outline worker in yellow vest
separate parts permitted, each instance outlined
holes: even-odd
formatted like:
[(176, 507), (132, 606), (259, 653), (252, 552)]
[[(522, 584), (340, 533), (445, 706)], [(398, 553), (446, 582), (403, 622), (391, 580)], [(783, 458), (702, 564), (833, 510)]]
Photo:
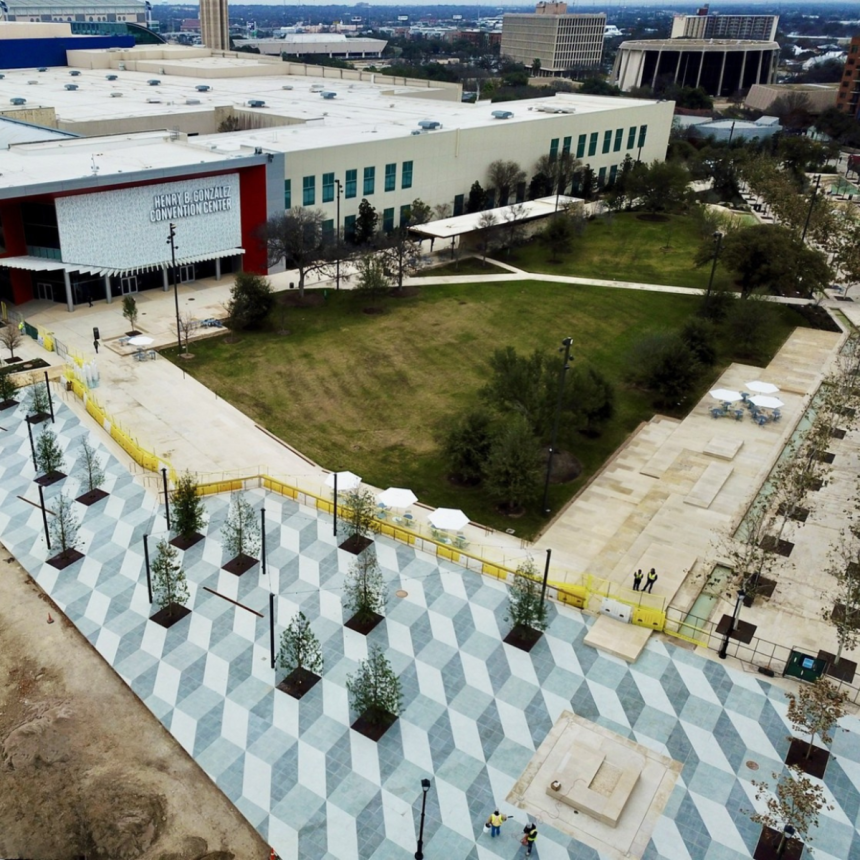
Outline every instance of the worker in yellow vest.
[(525, 826), (523, 831), (524, 835), (522, 839), (522, 843), (526, 848), (526, 856), (531, 856), (538, 833), (537, 826), (533, 823), (530, 823)]
[(494, 837), (500, 834), (501, 825), (506, 821), (506, 816), (500, 813), (497, 808), (489, 817), (487, 823), (490, 829), (491, 837)]

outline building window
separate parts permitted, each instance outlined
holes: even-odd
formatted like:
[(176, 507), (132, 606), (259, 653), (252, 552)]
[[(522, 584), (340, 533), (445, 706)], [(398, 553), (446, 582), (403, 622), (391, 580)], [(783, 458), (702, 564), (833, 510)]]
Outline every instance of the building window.
[(597, 180), (598, 188), (603, 188), (606, 182), (606, 178), (607, 168), (604, 166), (599, 169), (598, 176)]
[(363, 184), (363, 194), (366, 196), (374, 194), (375, 182), (375, 167), (364, 167)]
[(633, 148), (635, 144), (636, 134), (636, 126), (631, 126), (629, 130), (627, 141), (627, 149), (629, 150)]
[(560, 139), (556, 138), (551, 140), (549, 155), (551, 160), (555, 161), (558, 155), (559, 141)]
[(609, 182), (612, 186), (616, 181), (618, 169), (618, 165), (611, 165), (609, 173)]
[(357, 170), (347, 170), (345, 176), (345, 198), (355, 198), (357, 195)]
[(516, 187), (516, 203), (521, 203), (525, 201), (527, 187), (526, 182), (519, 182)]
[(591, 156), (595, 155), (597, 148), (599, 135), (598, 131), (590, 134), (589, 142), (588, 155)]
[(616, 129), (613, 150), (614, 152), (618, 152), (621, 150), (623, 142), (623, 136), (624, 132), (623, 128)]
[(322, 239), (325, 244), (334, 243), (334, 219), (328, 219), (323, 221), (321, 227)]
[(453, 216), (459, 216), (464, 214), (464, 206), (465, 194), (459, 194), (455, 196), (454, 201)]
[(385, 164), (385, 173), (384, 188), (385, 192), (395, 191), (396, 187), (396, 163)]
[(303, 206), (311, 206), (315, 205), (315, 176), (307, 176), (303, 178)]
[(586, 134), (580, 134), (578, 138), (576, 154), (576, 158), (581, 158), (585, 155), (585, 151), (587, 136)]
[(384, 233), (391, 233), (394, 229), (394, 207), (383, 209), (383, 219), (382, 228)]
[(345, 216), (344, 223), (344, 238), (347, 243), (355, 243), (355, 229), (356, 215)]
[(639, 129), (638, 147), (643, 147), (646, 141), (647, 129), (647, 125), (641, 125)]
[(284, 182), (284, 206), (285, 210), (289, 210), (291, 207), (291, 180), (287, 178)]
[(611, 148), (612, 140), (612, 131), (607, 129), (604, 133), (602, 153), (609, 153)]
[(402, 170), (401, 185), (402, 189), (407, 189), (412, 187), (413, 175), (413, 161), (405, 161), (402, 165)]
[(411, 204), (407, 204), (400, 207), (400, 226), (403, 227), (407, 226), (411, 216)]
[(322, 179), (322, 203), (332, 202), (334, 199), (335, 184), (334, 173), (324, 173)]
[(563, 144), (562, 151), (563, 155), (569, 155), (571, 151), (572, 136), (566, 136), (563, 140)]

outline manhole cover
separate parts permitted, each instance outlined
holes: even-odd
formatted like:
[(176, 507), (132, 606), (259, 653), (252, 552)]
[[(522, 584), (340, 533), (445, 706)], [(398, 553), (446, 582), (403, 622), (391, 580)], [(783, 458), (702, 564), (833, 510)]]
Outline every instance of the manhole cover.
[(751, 760), (746, 762), (746, 767), (751, 770), (755, 771), (759, 769), (759, 764), (756, 762)]
[(408, 592), (404, 590), (400, 589), (395, 592), (395, 593), (398, 598), (404, 598), (408, 596)]

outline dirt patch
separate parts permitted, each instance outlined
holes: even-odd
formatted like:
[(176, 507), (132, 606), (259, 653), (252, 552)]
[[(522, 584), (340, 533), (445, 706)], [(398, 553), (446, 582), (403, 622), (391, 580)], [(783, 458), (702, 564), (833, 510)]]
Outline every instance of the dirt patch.
[[(260, 837), (73, 626), (15, 562), (0, 560), (0, 798), (0, 857), (26, 857), (41, 860), (199, 860), (266, 860), (270, 853)], [(46, 624), (48, 610), (59, 623)]]
[[(580, 461), (568, 451), (562, 450), (557, 450), (553, 455), (552, 465), (550, 475), (550, 484), (560, 484), (569, 482), (577, 479), (582, 472), (582, 465)], [(546, 463), (549, 453), (549, 448), (545, 446), (542, 450), (542, 461)]]

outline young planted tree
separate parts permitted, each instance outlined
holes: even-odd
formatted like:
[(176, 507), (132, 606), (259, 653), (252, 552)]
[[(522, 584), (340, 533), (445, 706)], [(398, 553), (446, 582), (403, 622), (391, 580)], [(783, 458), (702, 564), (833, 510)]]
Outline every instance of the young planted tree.
[(753, 781), (757, 800), (765, 800), (765, 811), (761, 813), (754, 813), (750, 817), (753, 822), (775, 831), (776, 856), (780, 858), (784, 855), (789, 835), (792, 831), (805, 842), (811, 842), (810, 831), (818, 825), (818, 815), (822, 809), (832, 810), (833, 806), (827, 805), (821, 784), (813, 783), (798, 767), (790, 766), (780, 775), (772, 774), (778, 781), (774, 790), (765, 782)]
[(322, 674), (324, 663), (320, 644), (303, 612), (297, 612), (281, 635), (278, 659), (278, 665), (289, 673), (287, 679), (279, 686), (298, 698), (313, 686)]
[(510, 206), (504, 215), (504, 230), (506, 250), (506, 256), (510, 256), (512, 249), (521, 241), (525, 226), (525, 216), (526, 212), (524, 204), (518, 203)]
[(370, 730), (376, 729), (374, 740), (381, 736), (379, 729), (383, 731), (392, 724), (401, 711), (402, 703), (402, 691), (400, 682), (393, 670), (390, 663), (378, 645), (372, 645), (367, 660), (361, 661), (355, 674), (347, 679), (347, 689), (351, 697), (353, 710), (360, 715), (360, 721), (366, 724)]
[(833, 624), (836, 630), (837, 642), (837, 650), (833, 660), (833, 667), (839, 667), (843, 650), (853, 650), (860, 642), (860, 547), (858, 543), (857, 526), (852, 526), (847, 532), (843, 531), (829, 554), (829, 565), (824, 571), (834, 577), (836, 587), (829, 596), (833, 598), (835, 604), (825, 606), (822, 613), (824, 620)]
[(379, 533), (380, 525), (375, 518), (376, 510), (376, 502), (369, 490), (357, 488), (342, 494), (343, 506), (346, 512), (341, 516), (349, 537), (347, 541), (353, 549), (356, 555), (372, 542), (369, 535)]
[(10, 351), (10, 358), (6, 363), (13, 363), (17, 360), (14, 351), (20, 344), (23, 338), (22, 333), (18, 327), (9, 320), (0, 330), (0, 342), (4, 347)]
[(179, 323), (183, 344), (183, 357), (191, 357), (188, 352), (190, 335), (196, 326), (196, 320), (191, 312), (185, 312), (179, 316)]
[[(515, 630), (518, 628), (539, 633), (545, 630), (548, 625), (546, 603), (541, 600), (541, 577), (536, 568), (533, 560), (529, 558), (517, 567), (508, 592), (509, 603), (505, 619), (513, 625)], [(538, 638), (532, 635), (532, 643)]]
[(571, 219), (563, 211), (552, 216), (546, 226), (539, 235), (539, 242), (548, 249), (550, 262), (557, 263), (561, 262), (562, 256), (571, 250), (575, 232)]
[(846, 712), (847, 694), (823, 676), (810, 685), (801, 685), (797, 694), (787, 692), (788, 706), (787, 715), (794, 731), (810, 735), (804, 758), (808, 760), (816, 748), (813, 744), (817, 735), (828, 747), (834, 739), (830, 733), (838, 721)]
[(492, 247), (494, 236), (493, 229), (497, 223), (497, 217), (495, 213), (491, 211), (485, 211), (480, 214), (478, 225), (478, 248), (482, 258), (482, 264), (485, 268), (487, 264), (487, 257)]
[(62, 451), (58, 444), (56, 435), (49, 429), (45, 429), (39, 436), (36, 442), (36, 463), (45, 478), (56, 477), (57, 473), (61, 473), (64, 466), (64, 459)]
[(396, 284), (398, 290), (402, 292), (404, 279), (414, 275), (422, 266), (420, 241), (416, 240), (410, 233), (408, 228), (411, 223), (411, 218), (408, 223), (395, 229), (381, 244), (380, 252), (384, 265), (385, 270)]
[(227, 551), (233, 558), (224, 568), (239, 575), (249, 569), (256, 561), (255, 557), (260, 547), (260, 527), (256, 513), (251, 505), (240, 491), (233, 495), (226, 523), (222, 528), (223, 543)]
[(765, 591), (765, 587), (773, 584), (767, 576), (773, 569), (776, 563), (776, 555), (764, 549), (762, 545), (770, 527), (771, 520), (766, 502), (757, 501), (751, 507), (736, 533), (725, 537), (721, 545), (721, 553), (727, 564), (733, 571), (747, 597), (749, 606), (756, 596)]
[(122, 314), (129, 324), (131, 329), (130, 334), (137, 334), (136, 323), (138, 312), (136, 301), (132, 295), (124, 295), (122, 302)]
[(180, 562), (178, 550), (169, 544), (164, 538), (158, 542), (156, 553), (151, 565), (153, 596), (155, 602), (169, 619), (175, 618), (183, 610), (185, 602), (190, 598), (185, 575)]
[(105, 483), (105, 475), (100, 461), (94, 448), (89, 443), (85, 437), (79, 446), (78, 472), (81, 476), (83, 485), (87, 488), (84, 493), (76, 500), (88, 505), (108, 495), (99, 488)]
[(18, 390), (9, 373), (0, 375), (0, 409), (8, 408), (16, 404), (15, 396)]
[(274, 302), (274, 296), (271, 284), (267, 278), (251, 273), (242, 272), (236, 275), (227, 306), (227, 324), (233, 330), (259, 329), (272, 309)]
[(49, 530), (53, 548), (60, 550), (53, 560), (55, 566), (61, 569), (81, 557), (80, 553), (77, 548), (80, 542), (79, 533), (80, 524), (74, 512), (71, 500), (62, 493), (54, 501), (54, 518), (50, 521)]
[(387, 598), (385, 582), (374, 552), (368, 552), (361, 555), (353, 562), (344, 586), (345, 604), (352, 613), (351, 621), (356, 623), (353, 629), (357, 629), (361, 632), (368, 632), (379, 620), (386, 606)]
[[(172, 526), (176, 537), (172, 543), (185, 550), (203, 537), (199, 533), (205, 525), (205, 509), (203, 500), (198, 491), (198, 486), (190, 472), (186, 472), (177, 478), (172, 496)], [(256, 525), (256, 516), (253, 521)]]
[(353, 293), (355, 298), (360, 305), (365, 306), (367, 302), (375, 302), (388, 292), (390, 286), (384, 258), (376, 253), (369, 252), (362, 255), (357, 261), (358, 278)]
[(40, 416), (46, 416), (49, 414), (51, 405), (50, 400), (50, 394), (47, 384), (39, 380), (38, 376), (34, 374), (30, 378), (30, 382), (27, 389), (25, 404), (28, 414), (33, 417)]
[(494, 437), (487, 461), (485, 472), (485, 482), (489, 493), (503, 504), (509, 514), (519, 512), (524, 504), (536, 498), (540, 490), (542, 459), (539, 445), (527, 420), (521, 414), (509, 418)]

